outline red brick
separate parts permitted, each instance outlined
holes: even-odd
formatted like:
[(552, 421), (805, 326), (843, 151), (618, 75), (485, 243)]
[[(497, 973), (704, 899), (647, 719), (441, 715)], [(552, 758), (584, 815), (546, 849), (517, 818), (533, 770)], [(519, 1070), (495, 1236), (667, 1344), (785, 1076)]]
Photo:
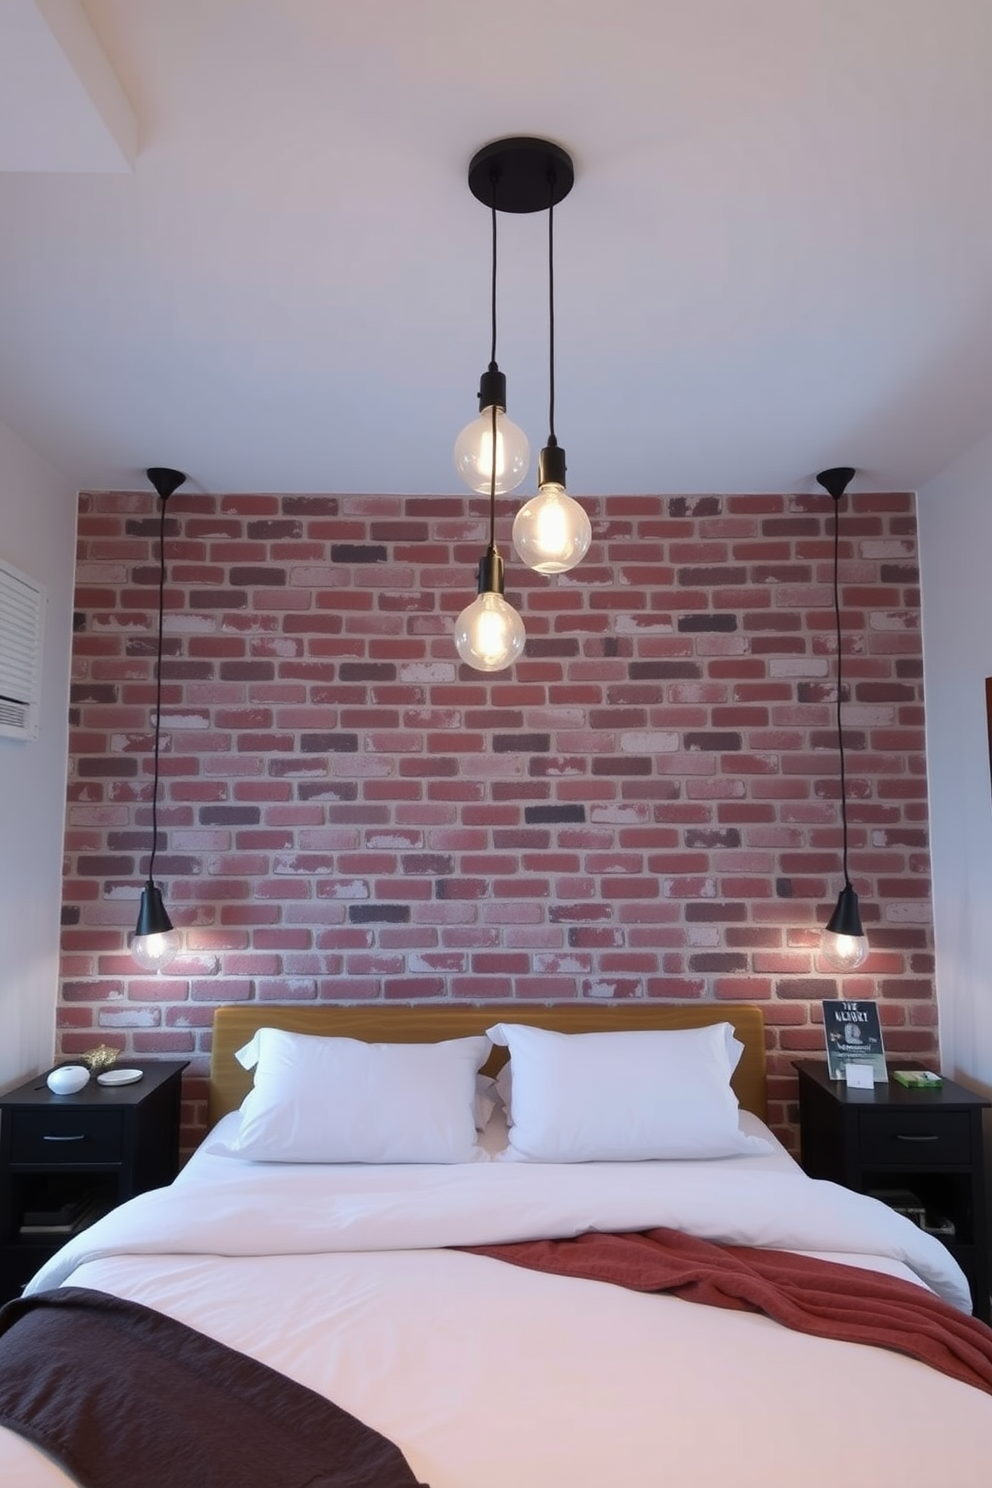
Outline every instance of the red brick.
[[(85, 493), (80, 500), (80, 553), (96, 580), (80, 570), (66, 844), (60, 1047), (78, 1035), (92, 1042), (95, 1012), (161, 1014), (170, 1030), (205, 1041), (213, 1004), (229, 1000), (603, 996), (760, 1000), (768, 1011), (770, 1041), (805, 1031), (819, 1054), (819, 1001), (839, 987), (815, 968), (819, 930), (841, 874), (836, 750), (830, 517), (819, 494), (588, 498), (598, 549), (576, 574), (550, 583), (529, 572), (512, 574), (531, 640), (514, 671), (487, 677), (458, 663), (449, 626), (470, 586), (487, 520), (483, 499), (258, 495), (173, 498), (168, 605), (198, 628), (167, 633), (157, 868), (177, 918), (191, 924), (186, 979), (143, 978), (125, 949), (148, 852), (154, 671), (155, 500), (147, 493)], [(862, 494), (845, 510), (842, 549), (845, 691), (848, 720), (850, 853), (873, 953), (845, 992), (879, 997), (888, 1030), (932, 1058), (936, 1040), (917, 570), (912, 498)], [(794, 1119), (797, 1092), (788, 1049), (779, 1050), (772, 1097), (776, 1121)], [(402, 907), (409, 920), (347, 923), (358, 891), (360, 904)], [(328, 543), (382, 556), (360, 573), (327, 562)], [(676, 750), (626, 752), (623, 733), (675, 733)], [(864, 557), (862, 537), (900, 540), (900, 559)], [(530, 805), (583, 813), (581, 819), (524, 819)], [(256, 811), (256, 816), (212, 817), (190, 834), (194, 811)], [(187, 1132), (203, 1117), (203, 1095), (186, 1097)], [(888, 909), (911, 905), (920, 922), (889, 921)], [(526, 742), (504, 754), (493, 747), (494, 735)], [(501, 512), (499, 540), (509, 545), (509, 516)], [(468, 974), (465, 953), (486, 957)], [(344, 967), (348, 949), (368, 959)]]

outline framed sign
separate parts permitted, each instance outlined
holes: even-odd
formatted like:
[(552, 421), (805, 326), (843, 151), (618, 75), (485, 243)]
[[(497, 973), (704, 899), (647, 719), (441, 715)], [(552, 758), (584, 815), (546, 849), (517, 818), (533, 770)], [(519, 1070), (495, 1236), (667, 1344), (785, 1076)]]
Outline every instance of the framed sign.
[(824, 1000), (822, 1004), (828, 1071), (831, 1079), (848, 1080), (847, 1068), (850, 1064), (857, 1070), (870, 1069), (872, 1073), (871, 1083), (886, 1083), (888, 1079), (877, 1003), (869, 1001)]

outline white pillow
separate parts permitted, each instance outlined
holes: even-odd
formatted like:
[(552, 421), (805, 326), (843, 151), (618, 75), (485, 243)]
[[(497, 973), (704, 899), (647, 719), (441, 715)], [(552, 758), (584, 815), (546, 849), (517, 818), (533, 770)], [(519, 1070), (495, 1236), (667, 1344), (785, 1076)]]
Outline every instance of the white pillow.
[(236, 1056), (246, 1068), (255, 1068), (253, 1088), (241, 1105), (239, 1131), (229, 1150), (236, 1156), (261, 1161), (349, 1163), (458, 1163), (474, 1161), (482, 1155), (476, 1144), (476, 1075), (491, 1050), (486, 1036), (456, 1039), (433, 1044), (372, 1044), (353, 1039), (302, 1035), (263, 1026)]
[(487, 1031), (494, 1043), (509, 1046), (512, 1087), (508, 1158), (556, 1163), (714, 1158), (768, 1151), (767, 1142), (740, 1131), (739, 1106), (729, 1081), (743, 1049), (729, 1022), (694, 1029), (566, 1034), (521, 1025), (497, 1024)]

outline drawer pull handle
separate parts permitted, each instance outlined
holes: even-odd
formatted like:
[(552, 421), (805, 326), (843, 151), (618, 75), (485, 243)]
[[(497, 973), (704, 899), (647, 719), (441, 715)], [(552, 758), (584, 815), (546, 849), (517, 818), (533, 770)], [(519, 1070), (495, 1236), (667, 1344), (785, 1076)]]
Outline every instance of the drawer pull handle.
[(67, 1135), (61, 1135), (43, 1134), (42, 1140), (46, 1142), (77, 1142), (86, 1140), (85, 1134)]
[(895, 1136), (896, 1140), (904, 1142), (933, 1142), (939, 1140), (939, 1134), (901, 1134), (897, 1133)]

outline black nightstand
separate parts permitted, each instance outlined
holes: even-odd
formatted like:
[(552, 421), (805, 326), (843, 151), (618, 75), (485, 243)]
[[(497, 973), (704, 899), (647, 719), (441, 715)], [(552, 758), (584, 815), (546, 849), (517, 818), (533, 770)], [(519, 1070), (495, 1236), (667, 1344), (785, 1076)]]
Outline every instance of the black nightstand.
[(127, 1067), (144, 1070), (141, 1081), (116, 1087), (100, 1086), (93, 1076), (82, 1092), (58, 1097), (47, 1088), (44, 1073), (0, 1098), (0, 1303), (18, 1295), (31, 1276), (73, 1233), (134, 1194), (170, 1183), (178, 1171), (181, 1077), (188, 1061), (127, 1061)]
[(909, 1194), (918, 1199), (925, 1213), (925, 1226), (942, 1239), (963, 1269), (970, 1283), (975, 1314), (986, 1322), (990, 1321), (988, 1231), (981, 1113), (991, 1102), (945, 1078), (939, 1090), (908, 1089), (893, 1080), (862, 1091), (828, 1077), (826, 1064), (795, 1063), (799, 1078), (802, 1165), (808, 1176), (831, 1180), (860, 1192), (888, 1194), (897, 1207), (910, 1207)]

